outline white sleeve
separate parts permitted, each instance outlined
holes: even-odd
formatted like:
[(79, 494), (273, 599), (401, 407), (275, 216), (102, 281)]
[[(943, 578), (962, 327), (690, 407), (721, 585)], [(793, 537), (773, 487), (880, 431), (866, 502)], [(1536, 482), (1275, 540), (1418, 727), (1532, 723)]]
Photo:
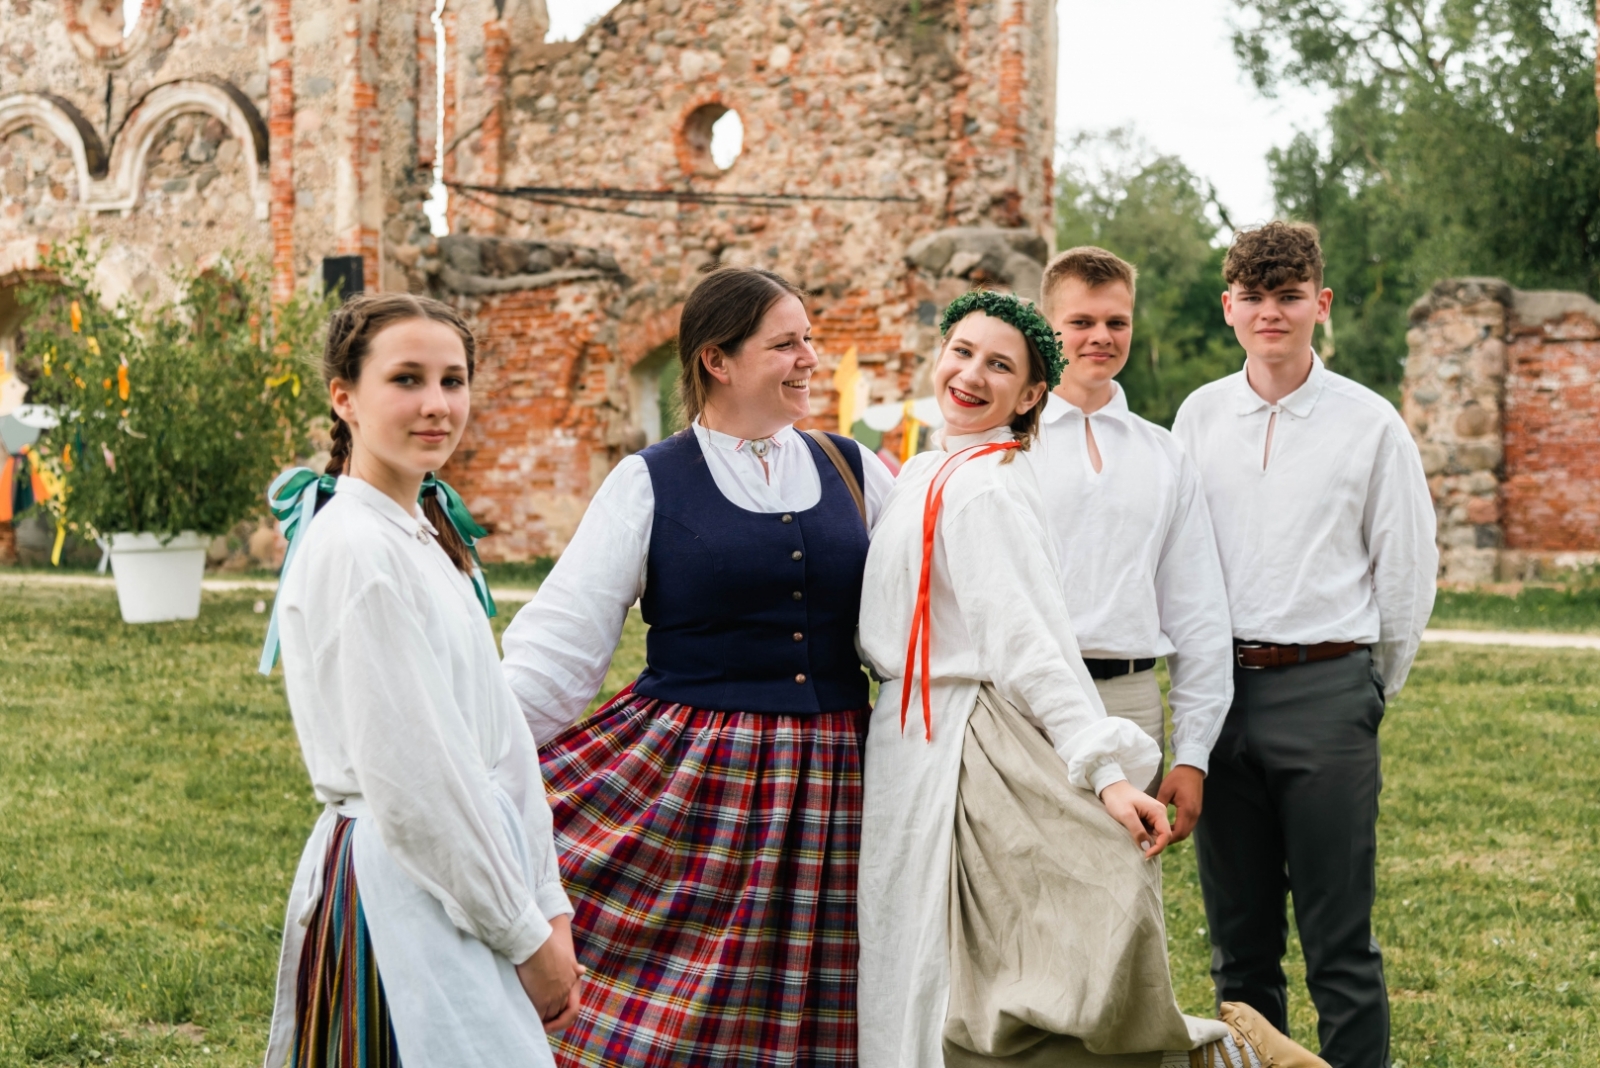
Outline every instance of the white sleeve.
[(1123, 778), (1146, 782), (1160, 766), (1160, 751), (1155, 742), (1130, 720), (1108, 716), (1081, 657), (1062, 592), (1038, 522), (1003, 492), (986, 492), (941, 516), (939, 526), (956, 599), (979, 656), (999, 694), (1043, 727), (1057, 753), (1066, 761), (1072, 784), (1098, 793)]
[(1436, 515), (1417, 447), (1396, 416), (1386, 431), (1376, 457), (1363, 518), (1363, 534), (1370, 560), (1373, 586), (1380, 617), (1379, 639), (1373, 659), (1383, 680), (1386, 697), (1391, 698), (1402, 690), (1434, 605), (1439, 557), (1436, 542)]
[(1174, 764), (1188, 764), (1206, 773), (1211, 749), (1220, 733), (1233, 697), (1232, 633), (1227, 593), (1207, 504), (1195, 464), (1180, 447), (1177, 451), (1179, 497), (1155, 573), (1155, 589), (1161, 628), (1177, 651), (1167, 658), (1172, 683), (1168, 698), (1172, 711)]
[(873, 528), (882, 512), (883, 506), (895, 484), (895, 477), (875, 452), (858, 442), (863, 464), (864, 478), (863, 493), (869, 530)]
[[(347, 604), (325, 646), (315, 654), (313, 671), (327, 712), (341, 723), (354, 775), (387, 850), (409, 877), (441, 903), (454, 925), (515, 963), (526, 961), (544, 942), (552, 930), (523, 874), (518, 853), (507, 836), (487, 767), (449, 687), (446, 671), (419, 624), (417, 610), (385, 575), (371, 579)], [(553, 906), (566, 900), (546, 893)]]
[(629, 610), (643, 593), (655, 503), (648, 470), (642, 458), (636, 455), (625, 458), (609, 475), (589, 505), (571, 542), (532, 600), (520, 610), (502, 636), (503, 672), (536, 739), (547, 740), (577, 720), (602, 686)]

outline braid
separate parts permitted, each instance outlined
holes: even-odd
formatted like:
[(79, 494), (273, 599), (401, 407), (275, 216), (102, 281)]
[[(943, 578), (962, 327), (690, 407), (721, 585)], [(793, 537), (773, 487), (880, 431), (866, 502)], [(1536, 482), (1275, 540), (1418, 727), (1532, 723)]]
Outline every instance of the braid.
[(449, 519), (436, 494), (428, 493), (422, 499), (422, 511), (437, 532), (437, 540), (440, 546), (459, 570), (470, 575), (473, 568), (473, 561), (470, 551)]
[(333, 421), (331, 430), (332, 444), (330, 451), (330, 458), (325, 468), (325, 474), (337, 476), (345, 473), (349, 463), (352, 446), (352, 436), (350, 428), (336, 412), (330, 412)]

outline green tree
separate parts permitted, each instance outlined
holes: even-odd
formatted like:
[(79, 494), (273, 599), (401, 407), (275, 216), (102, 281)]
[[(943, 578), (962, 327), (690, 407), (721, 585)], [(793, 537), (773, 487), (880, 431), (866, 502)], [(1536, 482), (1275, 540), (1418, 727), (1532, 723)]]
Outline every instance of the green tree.
[(1600, 154), (1595, 151), (1594, 24), (1590, 0), (1309, 0), (1235, 0), (1244, 17), (1234, 36), (1236, 53), (1260, 90), (1269, 95), (1288, 82), (1331, 90), (1336, 98), (1320, 137), (1305, 133), (1269, 157), (1279, 207), (1286, 215), (1315, 222), (1322, 231), (1329, 285), (1335, 290), (1336, 369), (1395, 397), (1403, 370), (1408, 305), (1439, 277), (1475, 274), (1498, 275), (1524, 288), (1566, 288), (1600, 295)]
[(1242, 358), (1230, 328), (1223, 321), (1219, 301), (1223, 247), (1219, 240), (1220, 210), (1209, 187), (1175, 156), (1154, 154), (1124, 129), (1101, 134), (1081, 133), (1068, 145), (1056, 195), (1057, 248), (1088, 244), (1098, 245), (1137, 265), (1139, 273), (1132, 355), (1119, 379), (1133, 411), (1168, 426), (1184, 398), (1199, 385), (1236, 370)]

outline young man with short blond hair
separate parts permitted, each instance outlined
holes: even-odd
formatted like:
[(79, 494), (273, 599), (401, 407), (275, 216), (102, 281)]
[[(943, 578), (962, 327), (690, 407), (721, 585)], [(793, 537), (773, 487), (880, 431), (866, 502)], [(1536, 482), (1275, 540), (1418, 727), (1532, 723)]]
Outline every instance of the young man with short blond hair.
[(1165, 656), (1172, 681), (1172, 768), (1164, 778), (1158, 770), (1147, 791), (1176, 806), (1175, 839), (1187, 837), (1199, 817), (1210, 750), (1222, 726), (1232, 694), (1231, 631), (1221, 570), (1197, 469), (1172, 434), (1132, 413), (1115, 377), (1128, 362), (1136, 287), (1135, 267), (1102, 248), (1084, 247), (1062, 252), (1045, 268), (1041, 308), (1061, 339), (1067, 361), (1059, 387), (1048, 397), (1032, 455), (1061, 563), (1069, 613), (1086, 663), (1109, 714), (1134, 720), (1166, 751), (1162, 697), (1153, 668)]
[(1385, 1068), (1389, 1063), (1389, 1012), (1380, 950), (1372, 934), (1380, 763), (1378, 731), (1386, 703), (1405, 681), (1433, 603), (1437, 565), (1434, 510), (1416, 446), (1392, 404), (1365, 387), (1326, 369), (1311, 345), (1315, 325), (1328, 319), (1333, 293), (1322, 285), (1323, 260), (1315, 229), (1304, 224), (1276, 222), (1237, 234), (1224, 264), (1223, 312), (1247, 355), (1244, 370), (1194, 391), (1178, 412), (1173, 429), (1200, 468), (1222, 562), (1234, 637), (1234, 700), (1212, 757), (1204, 815), (1195, 835), (1219, 1001), (1246, 1001), (1287, 1034), (1285, 892), (1292, 894), (1324, 1058), (1335, 1068)]

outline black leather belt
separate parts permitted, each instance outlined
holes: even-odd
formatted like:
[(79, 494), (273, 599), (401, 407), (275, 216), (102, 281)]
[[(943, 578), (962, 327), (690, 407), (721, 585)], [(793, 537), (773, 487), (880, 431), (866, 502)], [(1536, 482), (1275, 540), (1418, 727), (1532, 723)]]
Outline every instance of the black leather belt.
[(1092, 679), (1107, 680), (1152, 669), (1156, 662), (1155, 658), (1131, 660), (1127, 659), (1086, 659), (1084, 662)]

